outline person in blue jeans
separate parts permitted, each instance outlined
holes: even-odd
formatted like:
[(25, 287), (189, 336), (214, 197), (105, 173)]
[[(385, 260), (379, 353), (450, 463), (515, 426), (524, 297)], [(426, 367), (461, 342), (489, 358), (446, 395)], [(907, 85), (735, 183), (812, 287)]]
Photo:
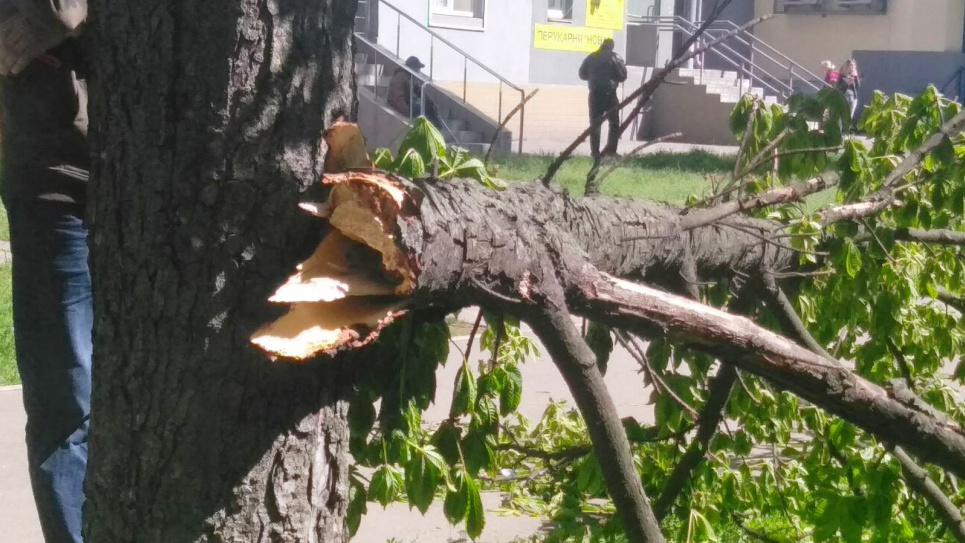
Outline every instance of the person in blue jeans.
[(8, 211), (13, 259), (13, 314), (17, 362), (23, 386), (23, 399), (27, 415), (26, 438), (31, 483), (46, 543), (80, 543), (90, 408), (93, 312), (86, 229), (83, 221), (89, 156), (87, 141), (86, 59), (83, 46), (77, 38), (87, 13), (85, 0), (0, 0), (0, 103), (3, 155), (0, 167), (0, 195)]

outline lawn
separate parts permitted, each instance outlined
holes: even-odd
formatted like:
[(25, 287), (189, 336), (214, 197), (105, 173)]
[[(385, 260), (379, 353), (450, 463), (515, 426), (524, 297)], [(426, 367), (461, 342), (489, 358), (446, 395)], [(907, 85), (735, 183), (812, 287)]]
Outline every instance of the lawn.
[(11, 282), (12, 268), (8, 265), (0, 267), (0, 386), (19, 383), (19, 376), (16, 367), (14, 352), (13, 322), (11, 301), (12, 295)]
[[(690, 194), (705, 195), (709, 193), (711, 186), (708, 176), (726, 177), (734, 168), (734, 158), (701, 151), (687, 153), (656, 153), (631, 159), (605, 179), (602, 189), (608, 195), (645, 198), (681, 205)], [(497, 177), (510, 181), (532, 180), (541, 176), (553, 160), (552, 156), (521, 156), (511, 155), (497, 161), (498, 168)], [(592, 159), (588, 157), (576, 157), (566, 162), (555, 177), (556, 181), (575, 194), (582, 194), (586, 176), (592, 165)]]

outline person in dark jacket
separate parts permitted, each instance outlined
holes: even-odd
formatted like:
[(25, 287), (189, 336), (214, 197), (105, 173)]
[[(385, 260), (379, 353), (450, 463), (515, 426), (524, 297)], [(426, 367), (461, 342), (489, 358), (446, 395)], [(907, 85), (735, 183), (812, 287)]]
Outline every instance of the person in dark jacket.
[(601, 156), (600, 148), (601, 130), (604, 119), (608, 120), (609, 128), (607, 145), (603, 150), (603, 154), (616, 154), (619, 137), (620, 122), (619, 118), (617, 90), (618, 86), (627, 79), (627, 72), (624, 60), (614, 51), (614, 43), (612, 39), (605, 39), (598, 50), (585, 57), (579, 70), (579, 77), (589, 84), (589, 110), (592, 130), (591, 135), (591, 151), (594, 158)]
[(842, 65), (836, 85), (838, 90), (843, 93), (850, 109), (852, 126), (856, 123), (856, 115), (858, 104), (858, 92), (860, 88), (860, 77), (855, 59), (849, 59)]
[(86, 57), (78, 38), (88, 11), (85, 0), (0, 0), (0, 110), (2, 117), (3, 164), (0, 170), (0, 195), (8, 211), (13, 259), (13, 312), (16, 355), (27, 419), (26, 438), (30, 479), (46, 543), (81, 543), (81, 512), (84, 499), (83, 486), (87, 465), (93, 316), (86, 230), (83, 220), (89, 159), (87, 136)]
[(424, 114), (427, 119), (439, 129), (442, 125), (435, 102), (427, 96), (425, 100), (425, 112), (422, 111), (423, 80), (413, 76), (413, 72), (418, 75), (425, 66), (417, 56), (409, 56), (405, 62), (405, 68), (400, 68), (395, 71), (388, 86), (387, 101), (392, 108), (407, 118), (414, 118)]

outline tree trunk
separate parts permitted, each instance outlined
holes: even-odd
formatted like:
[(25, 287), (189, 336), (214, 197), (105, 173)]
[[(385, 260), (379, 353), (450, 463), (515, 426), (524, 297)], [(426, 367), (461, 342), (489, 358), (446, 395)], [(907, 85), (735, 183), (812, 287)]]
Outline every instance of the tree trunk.
[(353, 0), (184, 0), (179, 2), (92, 0), (90, 8), (93, 68), (91, 102), (92, 138), (95, 160), (90, 191), (92, 266), (96, 310), (92, 426), (85, 526), (89, 543), (220, 541), (243, 542), (336, 542), (348, 540), (344, 518), (348, 497), (346, 405), (340, 400), (342, 366), (272, 364), (246, 342), (252, 330), (279, 314), (264, 299), (317, 241), (318, 227), (304, 218), (295, 205), (320, 178), (324, 156), (323, 129), (340, 116), (355, 116), (352, 58)]

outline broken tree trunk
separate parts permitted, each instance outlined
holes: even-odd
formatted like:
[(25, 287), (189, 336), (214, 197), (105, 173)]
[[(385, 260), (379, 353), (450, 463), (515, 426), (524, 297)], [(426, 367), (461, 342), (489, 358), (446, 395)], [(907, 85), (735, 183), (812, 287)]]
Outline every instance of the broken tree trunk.
[[(965, 437), (957, 424), (943, 419), (903, 393), (888, 391), (750, 321), (669, 293), (613, 277), (629, 277), (667, 286), (679, 285), (689, 264), (703, 278), (740, 273), (754, 277), (793, 266), (794, 254), (761, 241), (758, 233), (774, 228), (770, 222), (732, 216), (717, 224), (679, 232), (679, 210), (667, 206), (614, 198), (573, 199), (562, 191), (533, 183), (494, 192), (470, 181), (425, 181), (413, 183), (381, 174), (356, 172), (328, 176), (334, 186), (327, 204), (310, 206), (339, 232), (379, 258), (380, 265), (364, 258), (362, 267), (344, 272), (348, 277), (376, 273), (393, 286), (393, 294), (365, 298), (379, 307), (367, 325), (345, 321), (340, 329), (347, 336), (371, 335), (402, 306), (455, 308), (473, 304), (513, 309), (525, 317), (528, 309), (565, 310), (614, 327), (650, 334), (666, 334), (672, 341), (716, 355), (810, 401), (876, 435), (960, 475), (965, 475)], [(303, 317), (306, 303), (325, 314), (325, 302), (306, 300), (276, 324), (265, 327), (253, 340), (267, 350), (272, 345), (296, 346), (308, 356), (319, 328)], [(333, 342), (324, 347), (332, 352), (350, 344)], [(360, 299), (348, 286), (342, 299)]]

